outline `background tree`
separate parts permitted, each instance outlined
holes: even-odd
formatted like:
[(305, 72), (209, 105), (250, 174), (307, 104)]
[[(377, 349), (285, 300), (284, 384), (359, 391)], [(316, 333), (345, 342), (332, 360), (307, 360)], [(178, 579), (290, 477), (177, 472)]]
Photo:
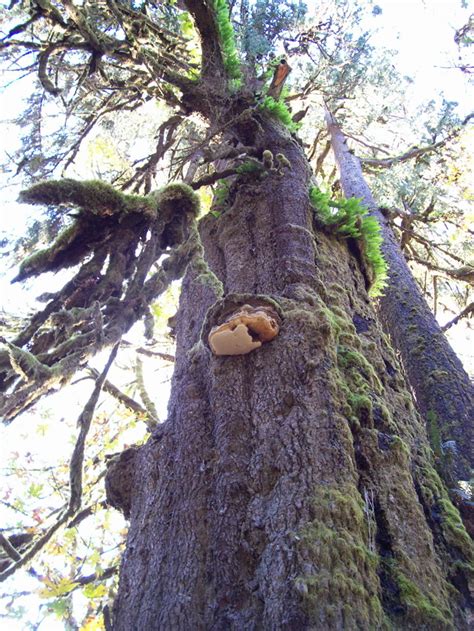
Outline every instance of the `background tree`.
[[(12, 420), (73, 375), (100, 349), (114, 348), (79, 419), (80, 430), (71, 461), (68, 497), (58, 519), (34, 532), (25, 549), (3, 542), (12, 560), (2, 573), (3, 579), (27, 563), (62, 525), (73, 525), (82, 513), (84, 444), (101, 388), (113, 391), (105, 376), (124, 334), (142, 317), (152, 338), (150, 305), (173, 279), (185, 274), (176, 325), (177, 339), (176, 363), (168, 420), (156, 427), (156, 413), (138, 372), (143, 407), (115, 391), (115, 396), (146, 420), (151, 436), (144, 446), (131, 447), (109, 463), (108, 500), (131, 520), (113, 617), (112, 628), (316, 628), (399, 626), (468, 627), (470, 540), (435, 471), (423, 421), (416, 413), (398, 361), (382, 332), (367, 294), (376, 272), (383, 273), (375, 226), (356, 202), (320, 197), (291, 115), (283, 103), (254, 93), (256, 55), (243, 73), (237, 58), (225, 4), (189, 1), (182, 7), (147, 4), (140, 9), (124, 3), (31, 5), (29, 16), (11, 27), (3, 45), (8, 55), (32, 52), (42, 90), (63, 101), (70, 122), (77, 126), (72, 148), (58, 150), (56, 136), (45, 154), (38, 105), (29, 113), (35, 127), (22, 167), (43, 176), (60, 163), (71, 165), (90, 129), (113, 111), (138, 108), (144, 99), (157, 97), (176, 109), (158, 128), (156, 149), (130, 173), (117, 173), (111, 185), (67, 179), (35, 184), (23, 193), (24, 201), (75, 210), (75, 215), (53, 244), (23, 261), (17, 280), (72, 267), (70, 276), (7, 346), (2, 358), (5, 418)], [(318, 56), (327, 97), (344, 98), (364, 82), (364, 37), (353, 39), (344, 29), (358, 19), (350, 5), (339, 3), (340, 14), (297, 36), (294, 51), (287, 42), (287, 54)], [(208, 332), (232, 317), (240, 319), (240, 344), (258, 345), (262, 332), (250, 317), (271, 318), (279, 335), (249, 355), (216, 357), (209, 350)], [(150, 195), (159, 160), (171, 152), (170, 169), (191, 185), (172, 184)], [(200, 201), (192, 191), (218, 182), (212, 210), (196, 224)], [(194, 54), (182, 33), (193, 33), (194, 24), (201, 38), (202, 58)], [(74, 575), (67, 584), (55, 582), (56, 595), (68, 594), (82, 582)], [(145, 196), (117, 191), (120, 186)]]

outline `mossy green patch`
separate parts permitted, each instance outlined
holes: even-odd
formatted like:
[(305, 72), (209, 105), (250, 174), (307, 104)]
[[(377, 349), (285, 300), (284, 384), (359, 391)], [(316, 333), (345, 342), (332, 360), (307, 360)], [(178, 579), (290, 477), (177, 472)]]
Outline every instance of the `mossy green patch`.
[[(304, 600), (310, 619), (325, 628), (330, 628), (338, 619), (345, 628), (376, 628), (382, 617), (382, 609), (379, 598), (379, 583), (377, 573), (378, 557), (367, 549), (367, 535), (363, 503), (355, 485), (344, 483), (337, 485), (319, 485), (312, 500), (312, 508), (315, 518), (304, 526), (297, 536), (301, 552), (308, 560), (308, 572), (295, 580), (298, 591), (304, 595)], [(342, 603), (346, 604), (344, 608), (331, 606), (332, 603)]]
[(235, 37), (229, 14), (229, 8), (226, 0), (213, 0), (213, 5), (216, 17), (216, 21), (221, 47), (224, 66), (230, 80), (230, 87), (237, 90), (242, 84), (242, 75), (235, 41)]
[(200, 211), (200, 198), (190, 186), (184, 183), (177, 182), (168, 184), (154, 193), (150, 194), (149, 198), (156, 206), (159, 214), (163, 214), (172, 215), (184, 212), (189, 213), (197, 217)]
[(192, 267), (198, 274), (196, 277), (196, 281), (210, 287), (213, 291), (217, 299), (221, 298), (224, 293), (223, 283), (219, 279), (210, 269), (203, 256), (198, 256), (193, 259)]
[(19, 200), (33, 204), (76, 206), (83, 212), (100, 216), (107, 216), (115, 214), (125, 214), (133, 212), (140, 213), (153, 217), (156, 213), (152, 203), (148, 197), (129, 195), (117, 190), (109, 184), (98, 180), (78, 181), (68, 178), (63, 179), (40, 182), (21, 192)]
[(374, 368), (364, 355), (358, 351), (339, 344), (337, 350), (338, 365), (343, 368), (348, 370), (355, 369), (353, 376), (354, 381), (355, 380), (362, 378), (374, 388), (379, 393), (383, 392), (383, 387), (377, 374)]
[(329, 194), (323, 192), (313, 185), (309, 192), (311, 202), (321, 221), (335, 232), (345, 238), (353, 238), (359, 240), (362, 244), (362, 252), (373, 272), (374, 279), (369, 292), (374, 297), (382, 294), (388, 275), (388, 269), (387, 264), (382, 254), (381, 247), (383, 241), (380, 232), (380, 227), (376, 219), (368, 214), (368, 210), (361, 204), (360, 200), (355, 198), (332, 200)]
[(267, 113), (274, 118), (278, 119), (290, 132), (297, 132), (301, 125), (293, 121), (290, 111), (284, 102), (280, 100), (276, 100), (270, 96), (266, 96), (258, 105), (259, 109)]
[(63, 229), (49, 248), (42, 249), (25, 258), (20, 264), (19, 277), (34, 275), (38, 274), (47, 269), (49, 265), (54, 259), (56, 253), (67, 247), (74, 239), (80, 231), (80, 224), (75, 220), (71, 225)]
[(447, 542), (450, 558), (450, 576), (464, 575), (467, 584), (474, 579), (474, 543), (465, 528), (459, 512), (450, 500), (445, 486), (439, 474), (429, 462), (429, 454), (420, 454), (421, 461), (418, 470), (417, 481), (419, 489), (419, 494), (426, 511), (432, 515), (436, 515), (435, 542), (444, 548)]
[(406, 576), (400, 570), (393, 568), (392, 575), (400, 592), (400, 601), (407, 609), (407, 617), (412, 621), (421, 625), (432, 625), (437, 629), (440, 625), (445, 629), (454, 628), (450, 610), (440, 608), (434, 597), (423, 594), (419, 588)]

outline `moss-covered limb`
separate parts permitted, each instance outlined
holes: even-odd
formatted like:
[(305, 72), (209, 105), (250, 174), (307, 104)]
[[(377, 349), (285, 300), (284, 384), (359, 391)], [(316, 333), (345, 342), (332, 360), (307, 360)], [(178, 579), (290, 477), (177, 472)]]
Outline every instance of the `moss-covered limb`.
[(324, 193), (316, 187), (312, 186), (309, 193), (311, 202), (324, 226), (345, 238), (354, 238), (361, 244), (360, 251), (362, 257), (372, 271), (370, 294), (374, 296), (381, 295), (383, 288), (386, 284), (388, 273), (388, 268), (381, 249), (382, 240), (380, 227), (376, 219), (368, 214), (368, 210), (360, 204), (360, 200), (353, 198), (336, 200), (332, 200), (329, 194)]
[[(307, 573), (297, 578), (295, 582), (296, 588), (303, 596), (309, 618), (313, 624), (318, 623), (318, 628), (379, 628), (382, 622), (383, 612), (379, 596), (380, 586), (377, 574), (378, 558), (367, 547), (368, 535), (362, 499), (355, 485), (345, 482), (341, 484), (321, 486), (316, 489), (311, 508), (315, 517), (297, 533), (300, 552), (306, 560)], [(340, 603), (341, 595), (346, 607), (336, 607), (331, 603)]]
[[(200, 199), (190, 187), (182, 183), (172, 183), (146, 197), (123, 194), (104, 182), (79, 182), (67, 179), (38, 184), (23, 193), (23, 199), (32, 203), (43, 203), (75, 205), (79, 206), (81, 213), (70, 226), (66, 227), (52, 244), (28, 257), (21, 263), (19, 273), (14, 280), (18, 281), (50, 271), (56, 271), (76, 265), (97, 248), (103, 248), (109, 241), (111, 254), (124, 249), (119, 244), (121, 238), (128, 252), (134, 251), (146, 227), (153, 224), (155, 231), (162, 231), (160, 246), (164, 249), (182, 242), (185, 238), (186, 227), (191, 219), (199, 214), (200, 206)], [(109, 264), (109, 277), (117, 266)], [(135, 216), (129, 220), (124, 219), (132, 214)]]
[(8, 354), (11, 366), (17, 375), (27, 383), (32, 382), (39, 382), (50, 378), (53, 372), (50, 367), (42, 363), (31, 353), (22, 349), (0, 337), (0, 342), (6, 344), (8, 350)]
[(20, 201), (32, 204), (76, 206), (86, 213), (101, 216), (108, 216), (114, 214), (141, 213), (152, 218), (156, 215), (156, 210), (148, 198), (136, 195), (130, 195), (122, 193), (109, 184), (98, 180), (84, 181), (78, 181), (68, 178), (56, 181), (52, 180), (38, 183), (20, 193)]
[(226, 0), (212, 0), (215, 13), (217, 26), (224, 65), (224, 67), (230, 80), (232, 81), (231, 86), (235, 89), (239, 88), (242, 83), (242, 75), (240, 67), (233, 28), (230, 20), (228, 4)]
[(65, 257), (63, 266), (57, 267), (57, 257), (69, 247), (80, 234), (82, 229), (80, 221), (76, 219), (72, 224), (61, 231), (53, 243), (47, 248), (41, 249), (26, 258), (21, 262), (18, 275), (13, 279), (13, 282), (18, 282), (30, 277), (39, 275), (46, 272), (61, 269), (61, 267), (69, 267), (77, 264), (80, 258), (72, 257), (69, 260)]
[[(36, 389), (27, 382), (22, 384), (1, 403), (5, 418), (11, 419), (74, 373), (89, 358), (105, 347), (116, 343), (135, 322), (146, 315), (149, 304), (175, 280), (180, 277), (199, 249), (195, 219), (199, 209), (199, 199), (189, 187), (175, 183), (148, 198), (148, 202), (155, 210), (156, 219), (152, 221), (139, 214), (100, 216), (81, 213), (71, 229), (60, 237), (50, 248), (24, 263), (21, 273), (25, 276), (82, 263), (77, 274), (58, 291), (42, 312), (36, 315), (18, 338), (19, 354), (28, 343), (28, 351), (35, 362), (29, 362), (30, 373), (46, 364), (45, 370), (41, 373), (42, 385)], [(8, 362), (0, 367), (0, 382), (5, 390), (17, 378)], [(165, 250), (169, 254), (155, 274), (150, 275), (150, 271)]]

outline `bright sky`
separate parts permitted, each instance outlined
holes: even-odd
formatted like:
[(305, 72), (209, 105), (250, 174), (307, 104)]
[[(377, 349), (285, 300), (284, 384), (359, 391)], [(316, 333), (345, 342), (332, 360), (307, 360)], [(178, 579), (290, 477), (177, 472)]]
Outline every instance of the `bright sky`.
[[(473, 100), (467, 89), (465, 78), (459, 70), (448, 69), (456, 59), (456, 49), (453, 39), (455, 30), (467, 22), (469, 11), (462, 8), (461, 0), (438, 1), (434, 0), (377, 0), (377, 4), (382, 8), (382, 15), (368, 18), (368, 28), (378, 28), (372, 40), (372, 45), (382, 45), (400, 52), (392, 61), (403, 74), (411, 75), (415, 80), (410, 97), (419, 101), (428, 100), (444, 92), (447, 98), (460, 102), (460, 115), (466, 115)], [(22, 234), (31, 208), (15, 204), (14, 200), (18, 192), (18, 185), (2, 192), (2, 211), (0, 229), (13, 234)], [(13, 271), (0, 276), (0, 293), (3, 305), (10, 309), (15, 305), (19, 308), (29, 304), (33, 293), (28, 290), (29, 284), (12, 286), (8, 283)], [(5, 119), (12, 118), (19, 112), (19, 90), (15, 87), (2, 96), (1, 111)], [(3, 151), (12, 152), (18, 141), (17, 131), (8, 124), (0, 127)], [(64, 627), (49, 616), (45, 622), (36, 628), (40, 631), (59, 631)], [(10, 621), (6, 623), (0, 620), (0, 631), (20, 631), (25, 628), (22, 622)], [(48, 437), (48, 446), (50, 450), (64, 443), (65, 439), (60, 426), (56, 435)], [(0, 429), (0, 445), (13, 434), (8, 429)], [(27, 589), (30, 578), (15, 582), (15, 589)], [(1, 181), (14, 184), (11, 172), (3, 174)], [(26, 432), (24, 438), (26, 447), (32, 440)], [(38, 603), (30, 600), (27, 606), (33, 610)], [(10, 585), (13, 590), (13, 580)]]
[(461, 71), (451, 69), (457, 58), (457, 48), (454, 42), (454, 32), (467, 22), (472, 9), (462, 8), (462, 0), (374, 0), (382, 9), (382, 14), (372, 18), (372, 24), (380, 30), (372, 38), (372, 43), (399, 51), (393, 62), (403, 73), (414, 78), (413, 92), (419, 100), (427, 100), (443, 92), (449, 100), (458, 100), (463, 115), (471, 110), (473, 102), (472, 88), (468, 89), (466, 80)]

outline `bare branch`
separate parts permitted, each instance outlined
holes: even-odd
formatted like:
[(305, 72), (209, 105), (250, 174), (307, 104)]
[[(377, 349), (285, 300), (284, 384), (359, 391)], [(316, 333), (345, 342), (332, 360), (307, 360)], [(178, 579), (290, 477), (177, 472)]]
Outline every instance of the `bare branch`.
[(74, 514), (81, 507), (82, 489), (82, 468), (84, 453), (85, 442), (92, 420), (96, 405), (100, 395), (107, 374), (117, 354), (121, 342), (117, 342), (114, 347), (104, 368), (97, 380), (93, 391), (78, 419), (78, 423), (80, 430), (70, 463), (70, 498), (67, 512), (69, 516)]
[(463, 127), (474, 117), (474, 113), (470, 113), (461, 123), (461, 124), (448, 134), (443, 140), (424, 147), (413, 147), (402, 154), (401, 155), (382, 159), (360, 158), (361, 163), (363, 167), (378, 168), (388, 168), (397, 163), (405, 162), (419, 157), (428, 153), (431, 153), (446, 145), (451, 140), (458, 135)]
[(471, 316), (474, 312), (474, 302), (469, 303), (462, 311), (451, 320), (443, 326), (441, 328), (442, 332), (447, 330), (458, 323), (462, 319)]
[(3, 548), (9, 557), (15, 561), (21, 560), (21, 556), (16, 549), (4, 535), (0, 532), (0, 544)]

